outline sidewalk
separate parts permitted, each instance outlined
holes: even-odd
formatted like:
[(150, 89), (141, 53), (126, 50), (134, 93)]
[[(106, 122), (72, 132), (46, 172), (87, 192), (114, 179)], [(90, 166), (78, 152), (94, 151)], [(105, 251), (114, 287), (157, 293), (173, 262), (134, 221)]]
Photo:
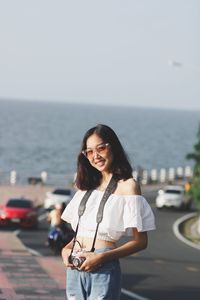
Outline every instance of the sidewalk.
[(191, 213), (187, 214), (178, 220), (177, 221), (178, 231), (179, 229), (180, 234), (182, 237), (182, 239), (186, 239), (183, 241), (187, 243), (191, 246), (195, 248), (200, 250), (200, 216), (198, 212), (193, 212), (195, 213)]
[(33, 256), (13, 233), (7, 232), (0, 232), (0, 300), (46, 300), (66, 300), (65, 291), (65, 269), (60, 257), (39, 257)]

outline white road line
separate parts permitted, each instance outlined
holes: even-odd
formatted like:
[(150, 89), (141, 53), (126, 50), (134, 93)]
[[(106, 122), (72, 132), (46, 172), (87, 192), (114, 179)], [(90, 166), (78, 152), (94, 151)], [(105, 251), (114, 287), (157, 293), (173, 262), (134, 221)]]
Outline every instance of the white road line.
[(194, 213), (191, 213), (186, 215), (185, 215), (174, 222), (173, 227), (173, 231), (176, 237), (183, 242), (188, 245), (196, 249), (200, 250), (200, 246), (196, 244), (195, 244), (184, 237), (180, 234), (179, 229), (179, 225), (184, 221), (198, 214)]
[(42, 255), (37, 251), (27, 247), (26, 248), (32, 255), (42, 257)]
[(19, 228), (17, 231), (16, 229), (13, 233), (17, 236), (20, 234), (21, 230)]
[(38, 218), (39, 221), (41, 221), (45, 219), (47, 219), (48, 213), (44, 212), (46, 213), (41, 214)]
[(148, 298), (146, 298), (130, 291), (122, 288), (121, 291), (121, 293), (126, 295), (133, 299), (142, 300), (151, 300)]

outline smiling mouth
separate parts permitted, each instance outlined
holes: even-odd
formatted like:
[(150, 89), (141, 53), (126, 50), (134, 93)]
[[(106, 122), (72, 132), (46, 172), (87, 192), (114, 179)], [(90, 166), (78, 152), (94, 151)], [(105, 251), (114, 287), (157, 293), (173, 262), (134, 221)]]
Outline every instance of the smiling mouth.
[(99, 160), (94, 162), (96, 166), (97, 165), (100, 166), (98, 165), (102, 166), (105, 162), (105, 160), (101, 159), (103, 160)]

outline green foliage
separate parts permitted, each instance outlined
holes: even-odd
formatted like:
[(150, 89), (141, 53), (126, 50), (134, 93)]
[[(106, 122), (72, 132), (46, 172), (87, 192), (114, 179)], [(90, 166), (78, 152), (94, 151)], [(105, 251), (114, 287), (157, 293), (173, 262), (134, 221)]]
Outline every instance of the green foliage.
[(190, 153), (189, 152), (186, 156), (186, 159), (191, 159), (195, 161), (195, 166), (198, 165), (200, 165), (200, 123), (199, 125), (197, 135), (197, 143), (192, 147), (194, 148), (194, 152)]
[(193, 180), (193, 181), (190, 189), (188, 193), (190, 196), (191, 194), (192, 200), (193, 198), (196, 202), (198, 210), (200, 210), (200, 175), (199, 177), (195, 177), (194, 175)]
[(192, 153), (188, 153), (186, 156), (187, 159), (191, 159), (194, 160), (195, 163), (194, 168), (193, 178), (191, 187), (189, 193), (196, 202), (197, 200), (197, 207), (200, 211), (200, 123), (199, 125), (197, 135), (197, 143), (193, 146), (194, 150)]

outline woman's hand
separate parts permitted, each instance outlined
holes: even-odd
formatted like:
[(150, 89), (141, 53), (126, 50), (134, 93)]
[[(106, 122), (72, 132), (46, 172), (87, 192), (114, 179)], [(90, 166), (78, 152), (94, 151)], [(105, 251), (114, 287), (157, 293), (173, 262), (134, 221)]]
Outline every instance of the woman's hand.
[(79, 269), (81, 271), (90, 272), (94, 271), (99, 268), (102, 264), (103, 262), (102, 257), (102, 253), (86, 252), (82, 252), (78, 253), (78, 256), (83, 257), (86, 259), (83, 263)]
[(73, 268), (73, 265), (69, 263), (69, 258), (71, 251), (71, 249), (65, 248), (63, 248), (62, 251), (62, 256), (63, 262), (66, 267), (70, 267)]
[(62, 249), (61, 254), (63, 261), (64, 265), (67, 267), (74, 268), (72, 264), (69, 263), (69, 256), (70, 256), (73, 245), (73, 240), (70, 242)]

